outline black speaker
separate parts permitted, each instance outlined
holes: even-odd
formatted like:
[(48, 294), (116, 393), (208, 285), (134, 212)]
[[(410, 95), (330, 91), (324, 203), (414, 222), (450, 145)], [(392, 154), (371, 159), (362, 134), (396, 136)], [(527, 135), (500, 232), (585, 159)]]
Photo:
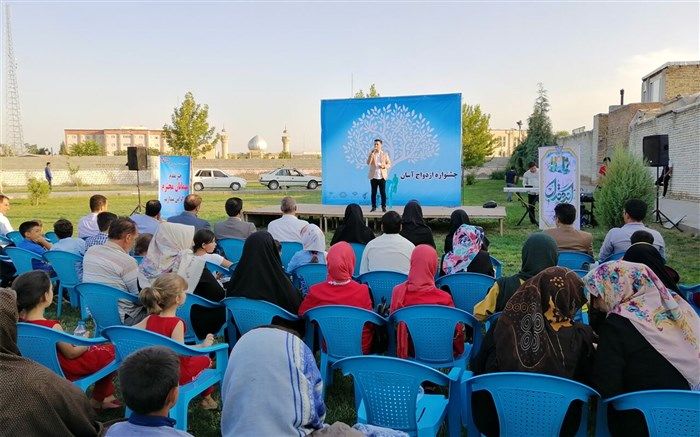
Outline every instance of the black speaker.
[(643, 138), (643, 156), (645, 160), (649, 161), (649, 165), (653, 167), (663, 167), (668, 165), (669, 161), (669, 148), (668, 135), (655, 135), (653, 136), (648, 136)]
[(147, 149), (144, 147), (137, 147), (131, 146), (127, 148), (127, 156), (128, 160), (127, 165), (129, 170), (144, 170), (148, 169)]

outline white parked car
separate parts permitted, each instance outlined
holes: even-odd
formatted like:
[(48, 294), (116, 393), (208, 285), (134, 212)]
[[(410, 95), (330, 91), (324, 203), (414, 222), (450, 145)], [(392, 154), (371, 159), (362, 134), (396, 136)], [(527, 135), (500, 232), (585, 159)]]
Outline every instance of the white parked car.
[(193, 189), (196, 191), (200, 191), (204, 189), (229, 189), (236, 191), (246, 187), (247, 183), (245, 179), (235, 176), (231, 176), (219, 169), (200, 169), (195, 174), (193, 178)]
[(316, 189), (322, 182), (321, 177), (310, 175), (305, 175), (295, 168), (286, 168), (282, 167), (265, 174), (261, 174), (258, 181), (263, 185), (267, 186), (270, 190), (275, 190), (282, 186), (283, 187), (301, 186), (310, 189)]

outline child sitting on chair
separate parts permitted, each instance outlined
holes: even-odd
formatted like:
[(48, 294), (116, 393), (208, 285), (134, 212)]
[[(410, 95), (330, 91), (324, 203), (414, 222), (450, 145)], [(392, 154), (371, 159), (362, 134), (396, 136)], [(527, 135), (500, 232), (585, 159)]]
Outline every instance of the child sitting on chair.
[[(177, 308), (184, 303), (186, 298), (187, 281), (176, 273), (164, 273), (153, 282), (152, 286), (142, 289), (140, 293), (140, 300), (147, 309), (150, 315), (135, 326), (136, 327), (163, 335), (184, 344), (185, 330), (184, 321), (176, 316)], [(212, 366), (212, 360), (207, 356), (193, 356), (189, 357), (180, 357), (180, 377), (179, 381), (181, 385), (191, 382), (204, 370)], [(201, 406), (205, 409), (218, 409), (218, 404), (211, 396), (213, 386), (204, 392)], [(214, 337), (210, 332), (198, 347), (207, 347), (212, 345)]]
[[(63, 332), (63, 328), (58, 320), (47, 320), (44, 315), (45, 309), (51, 305), (54, 297), (51, 280), (45, 271), (35, 270), (21, 275), (13, 281), (12, 287), (16, 292), (20, 321), (34, 324)], [(92, 374), (103, 368), (114, 360), (115, 356), (114, 346), (110, 344), (87, 346), (76, 346), (60, 341), (57, 345), (59, 363), (67, 379), (73, 381)], [(94, 409), (109, 409), (120, 408), (122, 404), (113, 396), (114, 390), (113, 380), (115, 372), (95, 382), (91, 403)], [(90, 336), (88, 331), (85, 336)]]

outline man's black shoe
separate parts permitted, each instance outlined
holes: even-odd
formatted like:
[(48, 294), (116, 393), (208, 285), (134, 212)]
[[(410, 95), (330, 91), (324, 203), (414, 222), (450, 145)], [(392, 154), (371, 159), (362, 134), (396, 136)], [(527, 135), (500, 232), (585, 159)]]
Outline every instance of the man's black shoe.
[(386, 207), (382, 207), (382, 212), (386, 212)]
[(372, 207), (370, 211), (371, 212), (372, 212), (376, 211), (376, 207)]

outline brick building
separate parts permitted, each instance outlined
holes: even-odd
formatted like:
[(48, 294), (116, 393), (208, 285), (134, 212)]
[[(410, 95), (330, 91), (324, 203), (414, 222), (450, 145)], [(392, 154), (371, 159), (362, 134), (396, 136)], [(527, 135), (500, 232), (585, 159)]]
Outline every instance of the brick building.
[(665, 102), (670, 101), (678, 96), (692, 94), (698, 92), (698, 88), (700, 83), (700, 61), (691, 61), (689, 62), (668, 62), (653, 71), (642, 78), (641, 99), (642, 103), (657, 102)]
[(128, 127), (116, 129), (104, 129), (100, 130), (92, 129), (64, 129), (64, 141), (67, 148), (75, 144), (81, 143), (85, 141), (92, 140), (104, 146), (106, 155), (112, 155), (116, 152), (124, 152), (128, 146), (135, 146), (153, 148), (158, 149), (161, 153), (165, 153), (170, 150), (164, 137), (162, 130), (153, 130), (140, 127), (132, 128)]

